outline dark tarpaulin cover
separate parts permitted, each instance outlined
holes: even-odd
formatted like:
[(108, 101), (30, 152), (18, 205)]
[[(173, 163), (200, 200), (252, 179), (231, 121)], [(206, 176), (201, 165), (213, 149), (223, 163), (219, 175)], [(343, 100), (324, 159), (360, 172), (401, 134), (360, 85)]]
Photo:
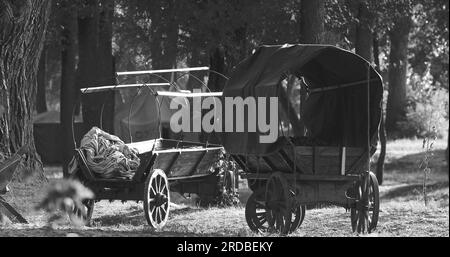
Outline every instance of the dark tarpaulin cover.
[[(370, 83), (370, 135), (372, 147), (376, 145), (381, 115), (383, 88), (381, 77), (369, 63), (361, 57), (353, 53), (334, 46), (324, 45), (280, 45), (276, 46), (262, 46), (257, 49), (254, 54), (235, 67), (224, 89), (224, 97), (276, 97), (280, 96), (281, 82), (284, 74), (289, 73), (307, 79), (310, 91), (320, 88), (328, 88), (351, 83), (357, 83), (354, 85), (310, 94), (304, 105), (304, 114), (301, 118), (305, 125), (311, 138), (326, 143), (330, 146), (367, 147), (368, 141), (367, 125), (368, 121), (367, 102), (367, 93), (368, 83)], [(228, 133), (223, 132), (221, 136), (222, 142), (228, 153), (235, 154), (253, 154), (264, 155), (272, 153), (278, 150), (286, 144), (286, 140), (282, 138), (273, 143), (260, 143), (260, 132)], [(368, 80), (369, 70), (371, 75)]]

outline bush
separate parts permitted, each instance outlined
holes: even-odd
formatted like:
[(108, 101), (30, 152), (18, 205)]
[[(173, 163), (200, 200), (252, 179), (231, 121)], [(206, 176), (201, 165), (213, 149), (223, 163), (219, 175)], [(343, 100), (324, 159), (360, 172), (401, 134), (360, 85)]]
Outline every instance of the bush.
[(239, 198), (239, 193), (236, 187), (238, 170), (236, 163), (232, 160), (230, 156), (222, 152), (219, 161), (216, 162), (212, 168), (218, 172), (218, 178), (216, 187), (217, 189), (215, 195), (202, 195), (197, 203), (199, 205), (203, 207), (226, 207), (238, 205), (240, 203)]
[(421, 79), (412, 77), (410, 82), (411, 84), (410, 91), (408, 92), (409, 104), (407, 108), (406, 119), (398, 123), (400, 135), (410, 138), (415, 137), (423, 138), (428, 137), (435, 133), (437, 133), (438, 138), (445, 138), (448, 132), (449, 102), (449, 92), (445, 89), (433, 87), (426, 77)]

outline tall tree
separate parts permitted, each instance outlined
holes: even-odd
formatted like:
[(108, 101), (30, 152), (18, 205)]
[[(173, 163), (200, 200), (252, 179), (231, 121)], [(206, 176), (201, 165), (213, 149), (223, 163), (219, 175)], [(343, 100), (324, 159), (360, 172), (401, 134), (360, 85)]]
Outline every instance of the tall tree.
[(317, 44), (321, 43), (324, 35), (325, 29), (324, 23), (325, 19), (325, 0), (302, 0), (300, 8), (301, 12), (301, 27), (300, 42), (308, 44)]
[[(304, 44), (318, 44), (323, 43), (324, 36), (325, 32), (325, 0), (302, 0), (300, 8), (301, 12), (300, 19), (300, 42)], [(306, 84), (302, 83), (300, 93), (300, 114), (303, 114), (304, 110), (304, 104), (307, 98), (305, 85)], [(303, 136), (305, 129), (304, 124), (300, 121), (294, 121), (295, 127), (294, 125), (296, 135)], [(290, 99), (283, 99), (282, 101), (290, 102)], [(291, 92), (287, 92), (286, 96), (291, 94)], [(291, 113), (286, 109), (285, 109), (286, 113)]]
[(389, 94), (387, 102), (386, 123), (386, 128), (388, 135), (393, 136), (398, 128), (398, 122), (404, 120), (406, 115), (406, 108), (407, 100), (406, 91), (408, 59), (408, 49), (409, 35), (411, 28), (411, 24), (412, 20), (410, 15), (405, 15), (395, 20), (393, 28), (389, 32), (390, 43), (389, 66), (388, 85), (389, 83)]
[(62, 47), (61, 56), (61, 79), (60, 102), (60, 118), (62, 130), (63, 158), (63, 171), (64, 177), (68, 177), (68, 166), (70, 159), (73, 154), (74, 145), (73, 140), (72, 114), (76, 99), (77, 91), (76, 78), (77, 34), (77, 12), (70, 0), (60, 0), (61, 4), (59, 10), (62, 14), (62, 22), (61, 43)]
[(356, 15), (357, 19), (356, 20), (355, 41), (354, 46), (355, 44), (355, 52), (361, 56), (369, 62), (373, 61), (372, 47), (373, 41), (372, 37), (373, 21), (372, 15), (369, 10), (366, 0), (359, 0), (354, 2), (356, 6)]
[(0, 151), (8, 155), (17, 150), (24, 145), (28, 146), (26, 165), (32, 172), (42, 171), (42, 167), (40, 159), (35, 150), (33, 132), (32, 114), (36, 95), (36, 77), (47, 25), (51, 4), (51, 0), (27, 0), (22, 1), (0, 0), (0, 100), (6, 112), (0, 117)]
[[(356, 20), (355, 37), (355, 52), (369, 62), (374, 63), (377, 70), (380, 71), (379, 49), (379, 45), (377, 33), (374, 30), (375, 14), (371, 12), (370, 6), (366, 0), (358, 0), (360, 1), (353, 2), (354, 6)], [(382, 184), (383, 180), (384, 164), (386, 152), (386, 134), (384, 126), (384, 115), (383, 113), (379, 133), (379, 137), (381, 145), (381, 151), (376, 166), (375, 172), (379, 183)]]
[[(376, 166), (376, 174), (379, 184), (382, 185), (383, 183), (383, 176), (384, 172), (385, 160), (387, 148), (387, 137), (385, 125), (385, 111), (382, 107), (382, 112), (380, 125), (379, 130), (379, 139), (381, 147), (379, 155)], [(379, 44), (379, 40), (377, 32), (373, 32), (373, 51), (374, 63), (376, 68), (378, 72), (381, 72), (380, 63)]]
[[(93, 86), (97, 83), (97, 77), (99, 65), (98, 50), (98, 38), (99, 16), (99, 5), (98, 0), (84, 0), (81, 5), (78, 17), (78, 58), (79, 56), (77, 73), (79, 89)], [(99, 126), (99, 111), (101, 107), (97, 106), (101, 97), (99, 93), (81, 95), (82, 111), (83, 121), (87, 129), (93, 126)]]
[[(115, 85), (115, 67), (112, 49), (112, 42), (113, 20), (115, 4), (113, 0), (100, 0), (101, 5), (100, 9), (99, 18), (98, 50), (99, 58), (99, 64), (98, 85)], [(115, 91), (110, 92), (103, 93), (102, 106), (104, 111), (102, 117), (102, 127), (113, 134), (114, 121), (115, 95)]]
[[(112, 32), (111, 24), (112, 20), (111, 9), (114, 6), (112, 0), (108, 1), (90, 0), (83, 0), (78, 14), (78, 63), (77, 78), (79, 88), (92, 87), (110, 84), (113, 76), (112, 67), (112, 53), (111, 42)], [(94, 126), (100, 127), (102, 125), (103, 129), (109, 132), (113, 132), (114, 93), (94, 93), (92, 94), (85, 94), (81, 96), (83, 121), (85, 126), (85, 131)], [(102, 110), (105, 115), (102, 118)]]

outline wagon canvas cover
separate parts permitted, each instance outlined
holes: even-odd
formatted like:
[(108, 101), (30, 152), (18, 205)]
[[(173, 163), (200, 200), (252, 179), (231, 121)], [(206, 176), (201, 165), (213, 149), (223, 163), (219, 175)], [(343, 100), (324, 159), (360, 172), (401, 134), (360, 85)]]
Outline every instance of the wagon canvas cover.
[[(308, 131), (308, 136), (321, 142), (325, 142), (330, 146), (367, 147), (369, 134), (367, 130), (368, 118), (367, 104), (368, 99), (367, 90), (369, 84), (370, 137), (372, 141), (372, 146), (376, 145), (381, 113), (383, 89), (381, 77), (369, 63), (361, 57), (351, 52), (330, 45), (280, 45), (276, 46), (261, 46), (248, 58), (235, 67), (224, 89), (223, 97), (279, 97), (282, 89), (280, 82), (284, 79), (284, 74), (289, 73), (307, 79), (310, 93), (304, 105), (304, 114), (301, 118)], [(260, 142), (260, 132), (247, 132), (240, 133), (222, 133), (221, 138), (225, 148), (230, 154), (258, 154), (263, 155), (273, 153), (285, 145), (286, 141), (282, 138), (276, 142), (265, 144)], [(249, 127), (245, 124), (245, 128)]]

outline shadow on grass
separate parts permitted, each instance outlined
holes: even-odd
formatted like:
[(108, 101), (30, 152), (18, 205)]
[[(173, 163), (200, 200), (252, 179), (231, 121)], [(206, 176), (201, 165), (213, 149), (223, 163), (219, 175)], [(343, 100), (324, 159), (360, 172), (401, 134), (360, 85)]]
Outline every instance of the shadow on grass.
[(172, 210), (170, 210), (170, 215), (177, 215), (175, 216), (181, 215), (192, 214), (198, 212), (200, 212), (206, 210), (199, 207), (192, 207), (188, 206), (188, 207)]
[[(94, 225), (99, 226), (115, 226), (123, 224), (124, 225), (130, 225), (135, 227), (145, 225), (147, 224), (143, 210), (134, 210), (129, 212), (113, 215), (104, 215), (94, 218), (93, 221)], [(203, 211), (205, 209), (190, 207), (184, 207), (186, 208), (174, 209), (170, 209), (169, 219), (174, 216), (192, 214)]]
[(96, 225), (107, 226), (114, 226), (118, 225), (123, 224), (134, 226), (140, 226), (146, 223), (144, 213), (142, 210), (135, 210), (130, 212), (114, 215), (103, 215), (99, 217), (97, 217), (93, 219), (93, 223)]
[[(381, 194), (381, 199), (386, 200), (391, 200), (395, 198), (413, 196), (415, 196), (421, 193), (423, 189), (423, 185), (421, 184), (412, 184), (410, 185), (398, 186), (388, 191), (382, 195)], [(427, 192), (430, 194), (434, 191), (447, 188), (449, 187), (449, 182), (447, 181), (443, 181), (445, 182), (439, 182), (427, 185)]]
[[(385, 170), (389, 172), (389, 171), (394, 170), (403, 170), (405, 171), (418, 170), (421, 163), (425, 157), (425, 152), (419, 152), (421, 153), (410, 154), (397, 159), (394, 159), (390, 162), (385, 164)], [(445, 150), (433, 150), (431, 160), (430, 166), (437, 168), (446, 166), (445, 155)], [(442, 170), (444, 169), (439, 169)]]
[(187, 237), (213, 237), (218, 236), (217, 234), (193, 233), (188, 233), (165, 231), (157, 231), (149, 227), (147, 227), (141, 230), (125, 231), (119, 231), (100, 229), (52, 229), (45, 227), (40, 228), (2, 228), (1, 232), (1, 236), (10, 237), (64, 237), (69, 236), (92, 237)]

